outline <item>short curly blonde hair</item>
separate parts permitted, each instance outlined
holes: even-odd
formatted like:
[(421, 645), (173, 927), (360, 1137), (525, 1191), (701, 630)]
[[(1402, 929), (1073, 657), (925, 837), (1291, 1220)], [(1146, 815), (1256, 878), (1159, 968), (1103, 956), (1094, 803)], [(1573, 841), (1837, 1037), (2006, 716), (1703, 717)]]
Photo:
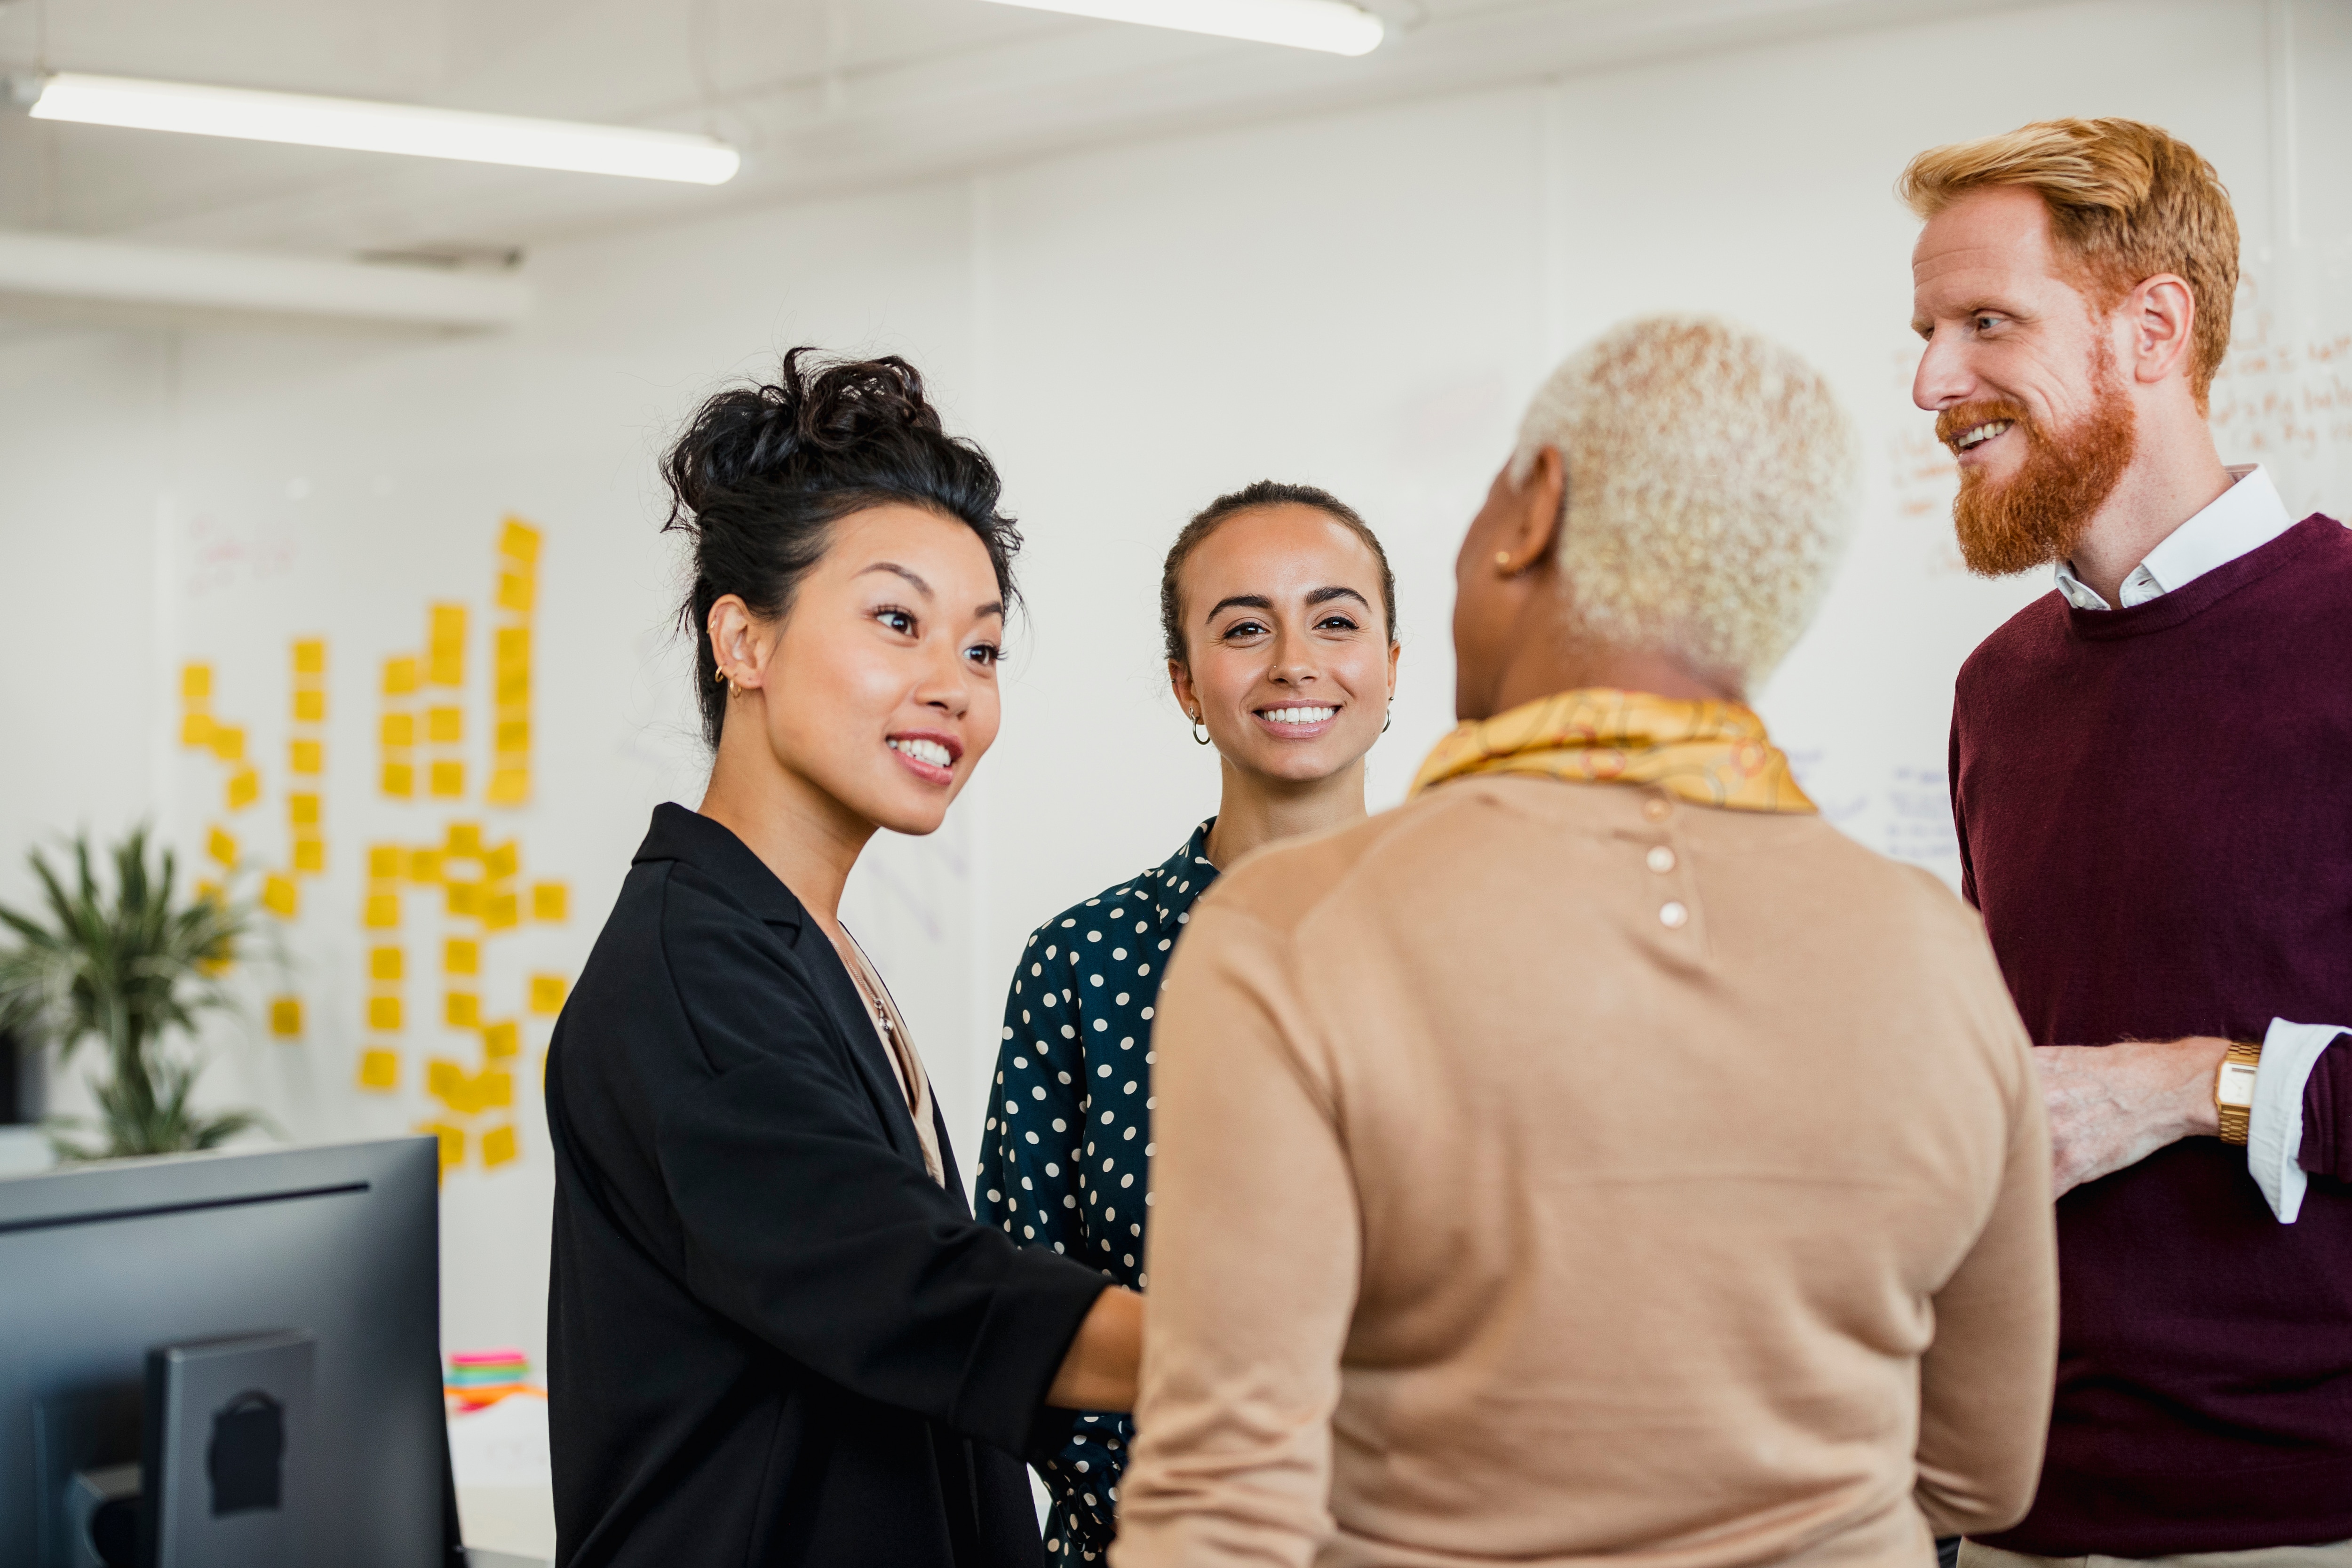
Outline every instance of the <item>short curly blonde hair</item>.
[(1621, 647), (1660, 650), (1750, 687), (1769, 676), (1811, 620), (1851, 531), (1858, 444), (1825, 379), (1792, 353), (1754, 332), (1707, 317), (1658, 316), (1622, 323), (1570, 356), (1536, 395), (1523, 420), (1512, 469), (1522, 483), (1543, 447), (1559, 448), (1568, 476), (1557, 557), (1575, 616), (1586, 631)]

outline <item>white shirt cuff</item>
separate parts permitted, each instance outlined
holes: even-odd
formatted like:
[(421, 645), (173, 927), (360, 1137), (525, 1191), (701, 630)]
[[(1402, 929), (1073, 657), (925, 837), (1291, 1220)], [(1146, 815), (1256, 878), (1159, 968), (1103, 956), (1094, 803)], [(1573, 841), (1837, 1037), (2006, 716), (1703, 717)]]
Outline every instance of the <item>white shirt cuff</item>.
[(2307, 1186), (2307, 1175), (2298, 1163), (2303, 1130), (2303, 1106), (2305, 1086), (2320, 1055), (2339, 1035), (2350, 1032), (2336, 1025), (2298, 1024), (2274, 1018), (2267, 1030), (2258, 1068), (2249, 1128), (2248, 1167), (2280, 1224), (2294, 1223)]

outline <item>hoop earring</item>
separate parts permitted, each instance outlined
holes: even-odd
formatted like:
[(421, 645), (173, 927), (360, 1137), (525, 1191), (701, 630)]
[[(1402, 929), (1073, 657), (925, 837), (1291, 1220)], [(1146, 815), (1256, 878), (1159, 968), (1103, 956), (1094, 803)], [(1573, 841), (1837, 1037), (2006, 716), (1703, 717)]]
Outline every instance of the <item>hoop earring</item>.
[(1212, 741), (1202, 723), (1198, 712), (1192, 716), (1192, 736), (1197, 745), (1207, 746), (1212, 744)]
[(1392, 701), (1389, 706), (1381, 733), (1387, 733), (1393, 721), (1393, 706)]

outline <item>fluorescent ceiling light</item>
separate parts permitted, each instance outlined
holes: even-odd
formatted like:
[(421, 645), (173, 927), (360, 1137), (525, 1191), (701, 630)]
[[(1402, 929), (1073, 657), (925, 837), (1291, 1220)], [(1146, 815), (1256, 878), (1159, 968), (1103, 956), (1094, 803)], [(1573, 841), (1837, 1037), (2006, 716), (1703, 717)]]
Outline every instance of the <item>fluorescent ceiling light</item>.
[(1369, 52), (1381, 42), (1385, 29), (1380, 18), (1343, 0), (995, 0), (995, 3), (1355, 56)]
[(167, 320), (242, 318), (262, 315), (435, 328), (485, 328), (510, 324), (529, 312), (533, 291), (520, 279), (282, 256), (145, 245), (0, 230), (0, 316), (26, 316), (27, 306), (60, 304), (79, 314), (96, 311), (100, 319), (144, 322), (160, 310)]
[(733, 149), (712, 138), (694, 134), (533, 119), (372, 101), (59, 72), (18, 85), (17, 97), (39, 119), (707, 184), (723, 184), (737, 173), (740, 158)]

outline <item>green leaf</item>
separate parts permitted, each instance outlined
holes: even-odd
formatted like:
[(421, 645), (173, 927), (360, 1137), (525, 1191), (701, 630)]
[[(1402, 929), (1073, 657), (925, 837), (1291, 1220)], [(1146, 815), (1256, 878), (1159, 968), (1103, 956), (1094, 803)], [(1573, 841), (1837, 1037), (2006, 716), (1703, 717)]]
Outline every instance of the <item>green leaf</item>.
[(100, 883), (86, 833), (69, 841), (69, 876), (37, 848), (27, 856), (46, 909), (34, 914), (0, 906), (0, 924), (17, 940), (0, 949), (0, 1026), (67, 1060), (88, 1040), (103, 1045), (110, 1074), (92, 1088), (101, 1113), (96, 1146), (70, 1142), (54, 1122), (49, 1137), (62, 1158), (87, 1159), (206, 1149), (266, 1123), (249, 1111), (197, 1117), (187, 1105), (202, 1062), (178, 1060), (165, 1053), (171, 1037), (192, 1037), (204, 1014), (233, 1005), (215, 969), (255, 926), (251, 904), (201, 897), (175, 901), (176, 863), (170, 850), (151, 845), (149, 829), (142, 825), (109, 851), (111, 891)]

